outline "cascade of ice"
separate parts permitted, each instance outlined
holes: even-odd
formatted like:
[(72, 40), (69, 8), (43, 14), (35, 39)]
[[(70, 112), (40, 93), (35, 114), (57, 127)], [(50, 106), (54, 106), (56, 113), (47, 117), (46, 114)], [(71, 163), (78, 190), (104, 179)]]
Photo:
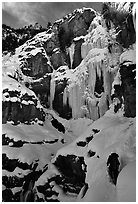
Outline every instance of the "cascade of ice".
[(77, 118), (81, 117), (81, 113), (82, 99), (82, 92), (81, 87), (77, 84), (72, 87), (71, 88), (69, 92), (69, 104), (72, 109), (72, 117), (76, 119)]
[[(81, 55), (83, 59), (80, 65), (76, 67), (70, 79), (70, 83), (68, 85), (65, 89), (63, 95), (63, 104), (67, 104), (67, 97), (69, 100), (69, 105), (72, 109), (72, 118), (84, 117), (88, 117), (95, 120), (102, 116), (108, 109), (111, 102), (111, 95), (112, 85), (115, 75), (117, 72), (118, 66), (119, 58), (121, 51), (120, 47), (116, 44), (115, 35), (112, 39), (114, 29), (112, 28), (111, 34), (107, 32), (106, 25), (101, 23), (101, 18), (98, 18), (90, 25), (89, 32), (84, 38), (84, 42), (81, 47)], [(96, 86), (103, 86), (103, 92), (97, 93), (95, 89), (96, 87), (102, 90), (102, 88)], [(103, 84), (96, 85), (97, 77), (99, 78), (98, 80), (102, 82), (103, 80)], [(109, 52), (108, 48), (109, 42), (112, 44), (110, 52)], [(70, 51), (70, 57), (73, 52), (74, 51)], [(74, 49), (72, 45), (72, 50)]]

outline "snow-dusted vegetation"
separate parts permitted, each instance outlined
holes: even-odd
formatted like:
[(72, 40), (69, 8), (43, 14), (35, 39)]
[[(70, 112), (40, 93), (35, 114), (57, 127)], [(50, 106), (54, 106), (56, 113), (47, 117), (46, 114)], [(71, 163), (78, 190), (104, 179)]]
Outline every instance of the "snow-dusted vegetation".
[(110, 3), (108, 2), (103, 4), (101, 14), (90, 8), (77, 9), (62, 19), (56, 21), (47, 31), (39, 33), (16, 49), (14, 53), (3, 54), (2, 83), (2, 145), (2, 189), (3, 201), (16, 202), (25, 202), (29, 201), (38, 202), (52, 202), (56, 201), (65, 202), (132, 202), (136, 201), (136, 29), (136, 8), (135, 3)]

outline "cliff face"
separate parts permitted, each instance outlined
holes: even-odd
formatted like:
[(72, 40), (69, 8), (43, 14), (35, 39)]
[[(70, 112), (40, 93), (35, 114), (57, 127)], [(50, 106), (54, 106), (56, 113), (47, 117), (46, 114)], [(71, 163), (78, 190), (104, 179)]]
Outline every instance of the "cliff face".
[[(28, 77), (26, 86), (35, 92), (41, 103), (47, 108), (52, 108), (59, 113), (61, 117), (69, 118), (88, 117), (95, 120), (102, 116), (109, 108), (110, 104), (112, 103), (111, 98), (112, 83), (119, 67), (120, 62), (119, 57), (125, 47), (127, 47), (135, 42), (135, 30), (133, 24), (133, 17), (131, 13), (128, 14), (128, 17), (124, 24), (119, 23), (121, 20), (126, 18), (127, 14), (122, 15), (118, 15), (115, 19), (113, 18), (116, 13), (108, 8), (103, 9), (103, 18), (92, 9), (79, 9), (61, 19), (61, 20), (55, 22), (49, 31), (38, 34), (33, 38), (18, 48), (16, 50), (15, 55), (19, 61), (19, 67), (21, 75)], [(120, 33), (124, 32), (124, 26), (128, 33), (128, 45), (126, 46), (123, 41), (124, 37), (120, 37)], [(67, 67), (65, 71), (60, 71), (63, 66)], [(118, 35), (118, 23), (120, 31)], [(132, 35), (130, 35), (130, 30), (132, 31)]]

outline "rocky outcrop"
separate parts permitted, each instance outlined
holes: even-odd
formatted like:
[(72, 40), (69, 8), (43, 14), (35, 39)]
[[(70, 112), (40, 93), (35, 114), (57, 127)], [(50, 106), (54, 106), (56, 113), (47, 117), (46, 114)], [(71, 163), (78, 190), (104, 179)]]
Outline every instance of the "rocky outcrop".
[[(9, 159), (6, 154), (3, 154), (2, 157), (2, 167), (5, 172), (7, 171), (7, 173), (11, 172), (11, 176), (6, 175), (3, 175), (2, 179), (2, 183), (5, 188), (2, 192), (3, 200), (5, 202), (11, 201), (13, 202), (17, 202), (26, 201), (22, 197), (29, 189), (30, 181), (32, 184), (32, 189), (33, 191), (33, 186), (35, 182), (47, 169), (47, 164), (43, 170), (41, 170), (37, 171), (36, 168), (38, 164), (37, 163), (29, 165), (25, 161), (24, 163), (19, 161), (17, 160), (19, 159)], [(22, 175), (16, 174), (18, 175), (14, 175), (14, 171), (17, 171), (18, 173), (18, 169), (21, 170), (22, 170)], [(17, 190), (14, 191), (14, 187), (16, 189), (17, 187)], [(34, 194), (35, 196), (35, 193)]]
[(136, 64), (131, 64), (127, 66), (124, 64), (125, 65), (121, 65), (120, 70), (121, 80), (122, 82), (121, 87), (122, 95), (124, 98), (124, 116), (129, 117), (136, 117)]
[(44, 121), (45, 119), (44, 112), (41, 112), (38, 108), (37, 110), (36, 106), (31, 104), (29, 105), (22, 104), (18, 102), (12, 102), (8, 101), (10, 102), (3, 102), (2, 105), (2, 113), (3, 111), (2, 118), (2, 122), (3, 124), (7, 122), (8, 121), (13, 121), (14, 124), (22, 123), (26, 123), (30, 124), (31, 122), (36, 120), (37, 119)]
[[(37, 97), (36, 96), (33, 91), (21, 84), (14, 79), (10, 77), (6, 76), (3, 76), (3, 86), (4, 84), (3, 91), (2, 111), (2, 122), (5, 123), (8, 121), (13, 121), (14, 124), (17, 124), (21, 122), (24, 123), (24, 122), (29, 123), (32, 121), (34, 121), (36, 118), (42, 121), (44, 121), (44, 113), (39, 102)], [(9, 85), (7, 82), (8, 79)]]
[(69, 63), (69, 59), (67, 59), (68, 57), (65, 52), (59, 51), (61, 50), (57, 48), (55, 51), (56, 52), (53, 52), (50, 58), (51, 63), (53, 67), (55, 70), (59, 68), (61, 66), (68, 65)]
[[(40, 53), (38, 53), (34, 56), (31, 56), (26, 59), (26, 64), (23, 65), (25, 66), (21, 66), (21, 69), (24, 75), (34, 77), (41, 77), (45, 75), (47, 73), (51, 73), (52, 71), (51, 67), (47, 64), (48, 60)], [(27, 68), (26, 66), (27, 63)]]
[[(72, 54), (72, 60), (70, 54), (67, 50), (75, 37), (83, 36), (87, 34), (87, 30), (91, 22), (96, 15), (95, 11), (92, 9), (88, 9), (84, 8), (82, 9), (77, 9), (71, 14), (65, 17), (58, 22), (55, 22), (48, 32), (44, 32), (37, 35), (33, 38), (24, 43), (23, 45), (16, 49), (15, 55), (17, 59), (15, 61), (19, 63), (17, 65), (14, 61), (15, 70), (10, 75), (18, 81), (19, 77), (15, 75), (17, 67), (20, 74), (20, 82), (25, 84), (27, 88), (32, 90), (37, 96), (44, 107), (49, 108), (50, 106), (50, 88), (51, 74), (53, 70), (57, 70), (60, 66), (67, 66), (70, 68), (74, 68), (80, 64), (82, 60), (81, 55), (81, 45), (83, 40), (79, 40), (75, 41), (74, 56)], [(6, 121), (12, 119), (22, 121), (29, 121), (37, 115), (39, 115), (35, 106), (32, 104), (26, 107), (26, 105), (20, 105), (20, 102), (13, 103), (9, 102), (3, 102), (3, 120)], [(70, 118), (72, 113), (68, 104), (63, 104), (63, 93), (66, 86), (67, 80), (64, 80), (57, 80), (55, 90), (55, 96), (53, 102), (53, 108), (63, 117)], [(27, 113), (25, 115), (26, 109), (28, 107)], [(20, 111), (21, 115), (20, 114), (16, 114)], [(40, 115), (39, 118), (43, 119)], [(11, 113), (12, 110), (15, 113)]]
[(73, 60), (72, 69), (76, 68), (81, 62), (82, 61), (81, 52), (81, 46), (84, 41), (84, 39), (82, 38), (79, 39), (74, 41), (75, 45), (74, 52)]
[[(74, 155), (67, 155), (66, 157), (64, 156), (59, 155), (59, 156), (56, 160), (54, 164), (57, 168), (61, 174), (64, 181), (64, 185), (65, 185), (63, 189), (66, 192), (78, 194), (80, 190), (83, 186), (85, 184), (85, 180), (86, 174), (85, 176), (86, 170), (86, 166), (84, 162), (84, 158), (82, 157), (77, 157)], [(65, 187), (66, 185), (66, 189)]]

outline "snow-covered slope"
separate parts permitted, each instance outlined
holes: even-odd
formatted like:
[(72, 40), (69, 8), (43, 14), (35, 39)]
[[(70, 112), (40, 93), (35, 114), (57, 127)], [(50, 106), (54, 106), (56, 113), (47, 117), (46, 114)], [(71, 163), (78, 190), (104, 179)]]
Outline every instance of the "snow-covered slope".
[[(86, 166), (86, 173), (85, 171), (86, 176), (85, 181), (88, 185), (88, 190), (86, 194), (82, 200), (81, 200), (82, 192), (79, 196), (78, 201), (85, 201), (86, 202), (91, 201), (96, 202), (110, 201), (112, 202), (117, 200), (115, 199), (119, 199), (117, 193), (118, 189), (118, 185), (122, 185), (119, 177), (117, 181), (117, 187), (112, 182), (111, 176), (108, 170), (107, 162), (110, 155), (114, 153), (118, 154), (120, 164), (119, 169), (120, 175), (122, 171), (123, 173), (123, 168), (128, 164), (136, 159), (135, 144), (136, 146), (135, 139), (135, 119), (131, 119), (125, 118), (121, 116), (115, 115), (106, 115), (96, 121), (91, 125), (89, 127), (85, 133), (83, 134), (72, 143), (66, 147), (59, 150), (56, 156), (53, 161), (62, 173), (63, 170), (58, 162), (58, 156), (68, 161), (67, 155), (75, 155), (79, 161), (80, 157), (84, 157), (84, 162)], [(131, 199), (135, 199), (134, 197)], [(75, 173), (78, 174), (78, 172)]]

